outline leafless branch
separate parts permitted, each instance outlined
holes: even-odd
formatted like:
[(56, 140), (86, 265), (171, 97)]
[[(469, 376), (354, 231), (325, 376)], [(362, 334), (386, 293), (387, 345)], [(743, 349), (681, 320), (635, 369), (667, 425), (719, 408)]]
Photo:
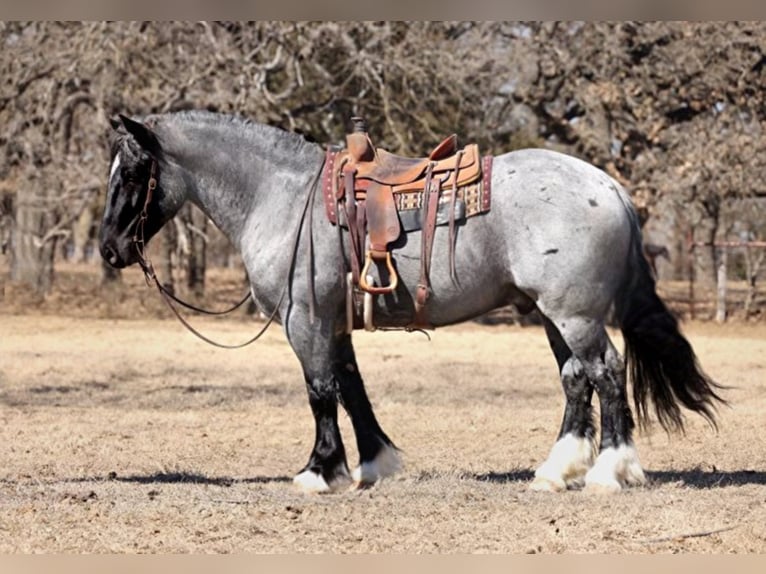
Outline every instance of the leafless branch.
[(699, 532), (673, 535), (635, 541), (641, 544), (654, 544), (668, 542), (680, 541), (685, 539), (709, 536), (720, 533), (732, 530), (738, 527), (740, 525), (732, 525), (734, 526), (725, 527), (717, 529)]

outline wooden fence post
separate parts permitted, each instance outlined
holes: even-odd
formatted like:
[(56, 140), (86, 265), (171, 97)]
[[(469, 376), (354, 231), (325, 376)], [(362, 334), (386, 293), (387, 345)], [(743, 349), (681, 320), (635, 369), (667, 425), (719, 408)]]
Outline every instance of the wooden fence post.
[(716, 312), (715, 319), (717, 323), (724, 323), (726, 319), (726, 305), (727, 283), (727, 268), (728, 250), (726, 246), (717, 248), (717, 293)]

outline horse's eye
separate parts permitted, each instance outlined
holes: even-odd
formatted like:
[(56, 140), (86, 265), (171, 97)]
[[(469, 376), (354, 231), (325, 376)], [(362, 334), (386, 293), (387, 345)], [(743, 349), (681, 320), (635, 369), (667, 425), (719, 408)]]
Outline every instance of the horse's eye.
[(137, 191), (140, 187), (141, 178), (135, 169), (126, 169), (122, 174), (123, 187), (132, 192)]

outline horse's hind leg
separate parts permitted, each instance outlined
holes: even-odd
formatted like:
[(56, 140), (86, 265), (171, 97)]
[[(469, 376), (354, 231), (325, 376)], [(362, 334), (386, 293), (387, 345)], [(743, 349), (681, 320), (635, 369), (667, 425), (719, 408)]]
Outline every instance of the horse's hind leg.
[(362, 487), (373, 484), (381, 479), (394, 474), (402, 467), (398, 450), (383, 431), (377, 421), (364, 387), (357, 363), (350, 334), (341, 335), (336, 348), (334, 363), (334, 372), (339, 385), (341, 402), (349, 414), (355, 431), (360, 460), (359, 465), (353, 472), (352, 476), (357, 486)]
[(646, 480), (632, 438), (634, 422), (627, 399), (625, 369), (623, 359), (607, 337), (605, 353), (600, 358), (589, 363), (590, 376), (595, 383), (599, 397), (601, 413), (601, 432), (600, 453), (594, 465), (587, 473), (585, 479), (586, 489), (596, 491), (617, 491), (626, 486), (637, 486), (645, 484)]
[(617, 491), (624, 487), (644, 484), (645, 478), (632, 439), (634, 423), (627, 399), (624, 363), (609, 339), (602, 322), (588, 317), (567, 317), (566, 319), (553, 321), (567, 345), (571, 349), (573, 358), (578, 361), (586, 378), (595, 389), (599, 397), (601, 414), (601, 436), (599, 454), (594, 464), (585, 475), (585, 487), (590, 490)]
[(591, 405), (593, 390), (585, 374), (582, 363), (573, 354), (556, 327), (548, 318), (543, 316), (543, 321), (550, 345), (559, 366), (562, 384), (566, 398), (565, 412), (558, 438), (547, 459), (536, 471), (531, 487), (534, 490), (560, 491), (570, 487), (582, 486), (585, 476), (595, 460), (594, 427)]

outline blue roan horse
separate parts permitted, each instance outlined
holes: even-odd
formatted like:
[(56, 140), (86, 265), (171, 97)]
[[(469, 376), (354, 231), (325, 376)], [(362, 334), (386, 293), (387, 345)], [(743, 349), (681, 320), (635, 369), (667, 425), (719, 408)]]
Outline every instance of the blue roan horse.
[[(630, 376), (639, 420), (646, 420), (650, 399), (659, 422), (668, 430), (683, 426), (682, 406), (701, 414), (712, 423), (718, 386), (699, 369), (694, 352), (655, 291), (655, 283), (644, 256), (636, 215), (626, 192), (604, 172), (578, 159), (538, 148), (500, 155), (493, 159), (491, 211), (459, 222), (454, 255), (457, 280), (450, 276), (447, 227), (436, 228), (427, 315), (434, 327), (465, 321), (503, 305), (513, 304), (523, 311), (539, 310), (559, 370), (567, 404), (558, 438), (547, 460), (537, 469), (532, 488), (555, 491), (573, 487), (612, 491), (646, 482), (632, 439), (634, 424), (627, 398), (626, 379)], [(183, 112), (132, 120), (123, 116), (113, 122), (115, 132), (105, 211), (100, 236), (101, 255), (114, 267), (126, 267), (140, 259), (134, 239), (153, 169), (158, 183), (147, 205), (143, 234), (148, 241), (189, 200), (201, 208), (239, 250), (250, 279), (253, 299), (265, 313), (275, 312), (302, 367), (316, 427), (315, 443), (306, 466), (294, 479), (305, 491), (331, 491), (349, 483), (366, 486), (400, 470), (399, 452), (377, 422), (357, 366), (351, 335), (346, 330), (346, 280), (343, 268), (348, 269), (348, 235), (328, 222), (321, 199), (309, 201), (326, 156), (322, 147), (294, 134), (234, 117), (202, 112)], [(395, 246), (399, 285), (393, 294), (375, 296), (374, 315), (378, 326), (400, 327), (411, 323), (420, 268), (421, 231), (412, 231)], [(350, 473), (337, 422), (338, 401), (350, 415), (360, 454), (359, 466)], [(627, 356), (623, 359), (607, 336), (604, 319), (613, 305), (624, 336)], [(596, 446), (591, 400), (595, 389), (601, 405), (601, 444)]]

